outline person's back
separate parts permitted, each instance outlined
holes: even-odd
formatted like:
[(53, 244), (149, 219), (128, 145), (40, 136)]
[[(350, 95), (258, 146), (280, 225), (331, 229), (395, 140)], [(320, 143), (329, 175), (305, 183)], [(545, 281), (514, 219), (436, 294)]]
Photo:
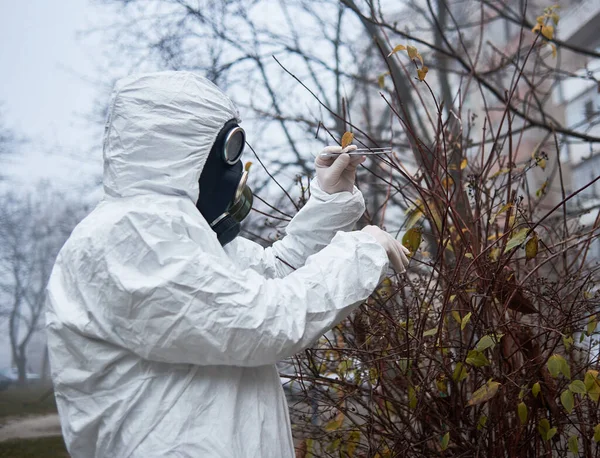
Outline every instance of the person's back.
[(75, 230), (59, 255), (48, 286), (47, 328), (52, 373), (65, 441), (72, 457), (241, 457), (282, 458), (294, 456), (287, 404), (274, 363), (301, 350), (341, 320), (375, 288), (388, 263), (386, 252), (377, 238), (363, 232), (348, 232), (365, 209), (360, 192), (326, 193), (314, 182), (312, 198), (288, 226), (286, 237), (267, 250), (240, 237), (225, 245), (198, 208), (199, 178), (217, 136), (225, 124), (238, 116), (232, 104), (216, 87), (203, 78), (187, 72), (165, 72), (124, 79), (115, 88), (105, 135), (105, 198)]

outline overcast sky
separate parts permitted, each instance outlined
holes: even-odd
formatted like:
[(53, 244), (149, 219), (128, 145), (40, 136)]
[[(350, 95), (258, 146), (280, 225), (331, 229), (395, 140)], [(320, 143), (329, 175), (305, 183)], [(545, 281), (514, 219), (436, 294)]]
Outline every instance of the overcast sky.
[(32, 0), (22, 1), (0, 0), (0, 92), (4, 121), (18, 133), (27, 137), (31, 141), (23, 148), (24, 153), (10, 169), (14, 176), (26, 184), (46, 177), (63, 188), (74, 186), (90, 178), (90, 174), (98, 172), (101, 164), (99, 152), (90, 154), (90, 148), (99, 151), (101, 129), (90, 130), (88, 117), (101, 92), (102, 73), (98, 71), (103, 55), (99, 36), (81, 36), (82, 32), (90, 31), (102, 11), (89, 0), (63, 0), (56, 2), (45, 0)]

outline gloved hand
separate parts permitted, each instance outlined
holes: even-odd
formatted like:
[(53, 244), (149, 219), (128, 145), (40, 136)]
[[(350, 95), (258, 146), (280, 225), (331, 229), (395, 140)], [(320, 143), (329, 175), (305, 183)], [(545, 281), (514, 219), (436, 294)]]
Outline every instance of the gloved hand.
[[(340, 156), (329, 158), (318, 156), (315, 161), (316, 174), (319, 185), (325, 193), (332, 194), (346, 191), (352, 192), (355, 180), (357, 166), (365, 160), (367, 156), (352, 156), (345, 154), (338, 155)], [(339, 146), (331, 146), (324, 148), (321, 154), (326, 153), (343, 153), (352, 151), (358, 148), (356, 145), (350, 145), (343, 149)]]
[(404, 273), (409, 263), (408, 259), (405, 255), (411, 252), (402, 245), (400, 241), (397, 240), (388, 233), (380, 229), (379, 227), (370, 225), (363, 228), (362, 231), (372, 235), (376, 240), (385, 250), (392, 265), (397, 273)]

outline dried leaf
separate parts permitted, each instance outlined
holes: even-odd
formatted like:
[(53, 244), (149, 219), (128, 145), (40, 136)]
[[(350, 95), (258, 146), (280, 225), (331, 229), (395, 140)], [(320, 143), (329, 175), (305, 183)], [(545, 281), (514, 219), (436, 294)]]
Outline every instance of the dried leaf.
[(543, 25), (541, 28), (541, 32), (543, 36), (549, 40), (551, 40), (553, 39), (554, 31), (554, 27), (550, 25)]
[(409, 249), (412, 254), (416, 253), (421, 243), (421, 229), (417, 227), (413, 227), (407, 231), (404, 235), (402, 239), (402, 245)]
[(571, 413), (574, 407), (574, 397), (572, 392), (568, 389), (563, 391), (560, 397), (561, 403), (565, 409), (569, 414)]
[(522, 403), (519, 403), (517, 407), (519, 419), (521, 424), (524, 425), (527, 423), (528, 413), (528, 409), (525, 403), (521, 402)]
[(490, 380), (487, 383), (474, 392), (470, 399), (469, 398), (468, 405), (471, 406), (478, 405), (486, 402), (493, 398), (496, 394), (501, 384)]
[(532, 237), (527, 241), (525, 248), (526, 254), (526, 258), (527, 260), (532, 259), (536, 257), (538, 252), (538, 246), (539, 240), (537, 234), (534, 232)]
[(406, 50), (408, 48), (404, 45), (400, 45), (402, 44), (395, 46), (392, 51), (388, 54), (388, 57), (398, 52)]
[(423, 65), (421, 69), (417, 69), (417, 72), (418, 78), (420, 81), (424, 81), (426, 76), (428, 72), (428, 67)]
[(245, 163), (244, 170), (247, 172), (249, 172), (250, 169), (253, 164), (251, 161), (249, 161)]
[(345, 148), (351, 144), (354, 138), (354, 137), (353, 133), (349, 132), (345, 132), (342, 137), (341, 143), (341, 147), (344, 148)]
[(555, 58), (557, 57), (557, 48), (555, 44), (550, 43), (550, 45), (552, 52), (552, 57)]
[(419, 54), (417, 48), (409, 45), (408, 47), (407, 45), (407, 52), (410, 59), (412, 60), (419, 57), (418, 56)]

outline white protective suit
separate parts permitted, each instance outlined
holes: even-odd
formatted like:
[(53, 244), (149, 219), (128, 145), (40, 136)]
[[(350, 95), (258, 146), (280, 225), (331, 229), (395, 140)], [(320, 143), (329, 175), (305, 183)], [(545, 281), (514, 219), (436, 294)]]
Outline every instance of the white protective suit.
[(117, 83), (110, 105), (104, 140), (104, 199), (76, 228), (58, 256), (48, 287), (47, 326), (52, 374), (65, 442), (73, 458), (183, 457), (292, 458), (294, 454), (288, 410), (275, 363), (303, 349), (345, 317), (375, 289), (388, 264), (387, 254), (369, 233), (349, 232), (364, 210), (363, 197), (358, 190), (329, 195), (312, 182), (312, 197), (287, 227), (287, 235), (268, 249), (239, 237), (224, 248), (194, 205), (198, 198), (198, 179), (215, 138), (225, 122), (239, 116), (233, 104), (218, 88), (204, 78), (189, 72), (163, 72), (125, 78)]

